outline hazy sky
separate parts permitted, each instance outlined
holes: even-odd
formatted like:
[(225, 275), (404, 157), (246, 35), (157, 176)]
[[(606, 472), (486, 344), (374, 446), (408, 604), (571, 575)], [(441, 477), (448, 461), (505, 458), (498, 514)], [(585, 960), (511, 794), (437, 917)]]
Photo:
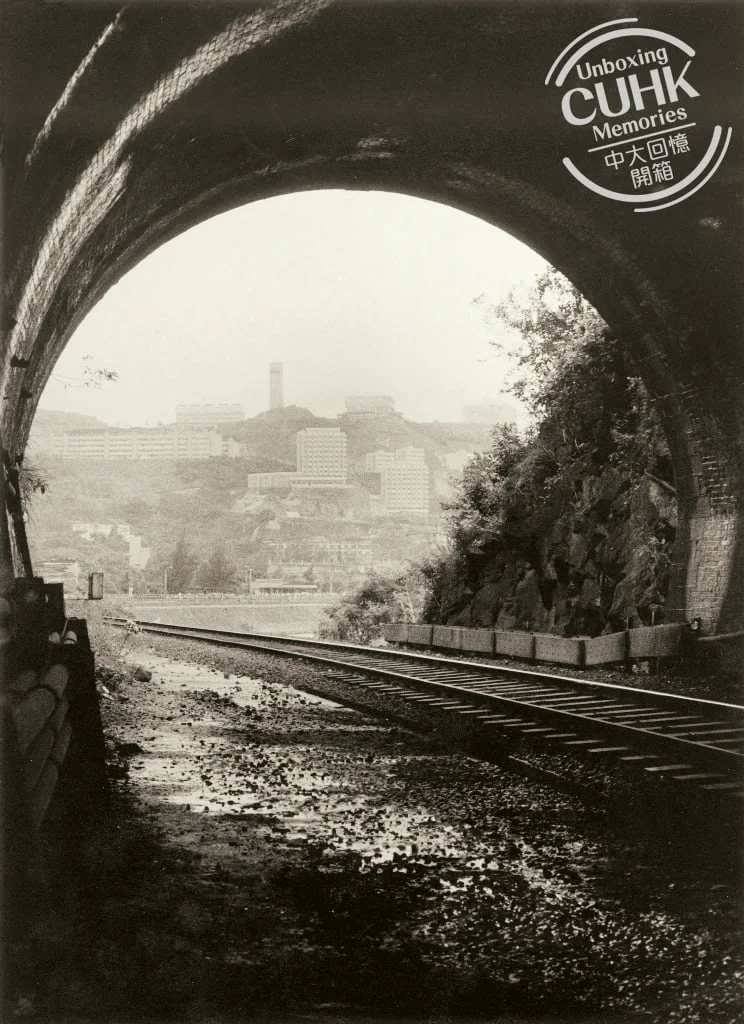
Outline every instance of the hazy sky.
[[(249, 417), (268, 408), (268, 363), (284, 362), (285, 403), (306, 406), (319, 415), (336, 416), (349, 394), (389, 394), (406, 417), (416, 420), (460, 420), (463, 405), (497, 400), (509, 364), (491, 345), (495, 329), (484, 322), (484, 306), (472, 304), (481, 293), (496, 302), (518, 281), (531, 278), (546, 265), (540, 257), (506, 234), (477, 219), (443, 205), (394, 194), (337, 190), (299, 193), (255, 203), (211, 219), (177, 237), (140, 263), (103, 297), (71, 339), (40, 401), (43, 408), (82, 412), (119, 425), (173, 422), (176, 403), (242, 402)], [(100, 389), (68, 386), (80, 380), (86, 354), (92, 355), (92, 365), (118, 371), (119, 380)]]

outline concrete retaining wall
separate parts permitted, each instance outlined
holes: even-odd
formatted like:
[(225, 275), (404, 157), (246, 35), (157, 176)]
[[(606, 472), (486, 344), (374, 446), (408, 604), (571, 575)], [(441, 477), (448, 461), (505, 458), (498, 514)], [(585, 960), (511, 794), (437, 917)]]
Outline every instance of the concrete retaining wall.
[(534, 634), (516, 631), (502, 631), (438, 625), (394, 623), (384, 627), (384, 638), (392, 643), (404, 643), (483, 655), (496, 655), (543, 662), (576, 666), (589, 666), (621, 662), (627, 659), (641, 659), (676, 656), (681, 652), (682, 628), (679, 624), (667, 624), (651, 627), (644, 627), (593, 638), (568, 638), (547, 634)]
[(495, 634), (493, 630), (463, 628), (461, 632), (461, 649), (465, 652), (495, 654)]
[(534, 638), (533, 634), (522, 632), (495, 631), (494, 635), (495, 643), (495, 654), (531, 660), (534, 658)]
[(628, 657), (641, 659), (657, 657), (669, 657), (677, 655), (680, 649), (682, 630), (680, 624), (668, 624), (657, 626), (636, 628), (628, 631)]
[(460, 627), (452, 627), (448, 626), (434, 625), (433, 630), (432, 646), (442, 648), (456, 650), (460, 650), (462, 641), (462, 631)]
[(577, 666), (582, 666), (584, 659), (584, 640), (579, 638), (568, 638), (547, 634), (534, 634), (535, 651), (534, 655), (535, 660)]
[(432, 646), (433, 625), (424, 625), (412, 624), (408, 626), (408, 633), (407, 642), (415, 645)]
[(627, 655), (628, 641), (628, 630), (622, 632), (586, 639), (584, 645), (584, 665), (589, 666), (626, 660)]

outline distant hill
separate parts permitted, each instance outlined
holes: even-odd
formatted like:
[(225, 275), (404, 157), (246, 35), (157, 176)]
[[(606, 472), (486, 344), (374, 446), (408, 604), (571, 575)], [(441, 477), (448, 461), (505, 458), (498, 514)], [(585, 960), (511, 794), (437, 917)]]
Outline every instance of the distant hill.
[(250, 420), (245, 422), (263, 421), (275, 423), (279, 421), (287, 420), (295, 422), (309, 420), (315, 420), (319, 419), (308, 408), (295, 405), (290, 405), (274, 409), (271, 409), (258, 414)]
[(331, 427), (339, 425), (336, 420), (316, 417), (310, 410), (297, 406), (289, 406), (279, 409), (271, 410), (237, 423), (224, 424), (219, 428), (222, 435), (234, 438), (244, 445), (247, 460), (262, 463), (255, 466), (256, 470), (278, 469), (276, 470), (296, 469), (296, 433), (308, 427)]
[(53, 410), (38, 409), (35, 415), (31, 431), (32, 445), (34, 440), (52, 434), (67, 431), (85, 429), (104, 428), (109, 425), (95, 417), (87, 415)]
[(413, 423), (396, 416), (359, 420), (316, 417), (310, 410), (297, 406), (289, 406), (262, 413), (253, 418), (237, 423), (223, 425), (219, 430), (223, 435), (235, 438), (246, 446), (246, 455), (249, 460), (262, 460), (261, 470), (270, 464), (277, 469), (294, 469), (296, 456), (296, 435), (299, 430), (312, 427), (340, 427), (347, 436), (349, 457), (352, 465), (361, 463), (367, 453), (380, 449), (389, 450), (406, 447), (423, 448), (427, 454), (427, 461), (433, 469), (439, 465), (444, 454), (460, 450), (479, 451), (487, 445), (491, 428), (482, 424), (448, 423)]

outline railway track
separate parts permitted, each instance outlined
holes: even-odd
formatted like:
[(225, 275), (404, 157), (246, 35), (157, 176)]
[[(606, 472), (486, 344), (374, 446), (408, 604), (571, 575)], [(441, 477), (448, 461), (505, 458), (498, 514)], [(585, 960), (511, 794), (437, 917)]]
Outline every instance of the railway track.
[[(659, 779), (692, 786), (707, 793), (740, 799), (744, 796), (744, 707), (737, 705), (510, 667), (391, 649), (138, 621), (137, 626), (144, 632), (303, 659), (332, 671), (335, 680), (404, 699), (428, 709), (466, 716), (485, 727), (527, 737), (536, 742), (585, 756), (625, 762)], [(109, 619), (110, 624), (125, 626), (127, 619)]]

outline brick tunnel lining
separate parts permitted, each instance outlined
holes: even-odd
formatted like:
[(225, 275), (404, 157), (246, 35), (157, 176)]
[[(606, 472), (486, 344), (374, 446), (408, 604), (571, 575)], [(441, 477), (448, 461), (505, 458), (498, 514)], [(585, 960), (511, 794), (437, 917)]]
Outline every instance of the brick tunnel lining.
[[(275, 74), (300, 55), (300, 69), (292, 72), (297, 82), (311, 69), (327, 36), (328, 19), (346, 18), (346, 40), (386, 31), (378, 13), (368, 24), (347, 10), (322, 11), (323, 4), (283, 4), (288, 23), (242, 24), (247, 50), (231, 62), (222, 59), (225, 45), (235, 45), (236, 30), (223, 13), (189, 19), (163, 56), (149, 50), (151, 88), (125, 80), (110, 109), (112, 123), (95, 143), (70, 134), (68, 121), (113, 85), (109, 77), (151, 23), (141, 12), (111, 30), (88, 69), (92, 83), (83, 75), (66, 108), (37, 147), (31, 169), (15, 208), (16, 224), (37, 207), (10, 271), (11, 306), (21, 315), (11, 341), (31, 365), (21, 374), (5, 367), (3, 427), (4, 446), (15, 453), (23, 450), (39, 393), (73, 329), (104, 291), (148, 252), (201, 219), (240, 203), (284, 192), (321, 187), (385, 188), (450, 204), (506, 229), (540, 252), (572, 280), (626, 342), (640, 372), (659, 401), (673, 453), (682, 515), (673, 606), (679, 617), (698, 613), (713, 628), (735, 629), (744, 625), (736, 580), (744, 577), (737, 513), (743, 482), (741, 379), (725, 338), (712, 338), (715, 315), (698, 324), (629, 257), (614, 212), (578, 209), (575, 196), (568, 199), (560, 167), (534, 181), (524, 177), (531, 147), (511, 121), (510, 156), (491, 152), (478, 133), (441, 118), (433, 135), (421, 130), (420, 118), (441, 100), (442, 86), (420, 92), (414, 110), (395, 120), (396, 89), (378, 78), (410, 51), (402, 44), (375, 69), (378, 79), (369, 84), (370, 64), (350, 70), (361, 82), (358, 103), (329, 125), (318, 111), (310, 133), (300, 138)], [(39, 205), (38, 176), (66, 143), (75, 151), (64, 166), (73, 182), (88, 174), (77, 201), (60, 220), (61, 204)], [(274, 112), (243, 126), (218, 115), (264, 78), (270, 68), (268, 101)], [(330, 100), (354, 62), (346, 54), (343, 66), (316, 88), (315, 104)], [(189, 54), (200, 53), (193, 75), (205, 74), (200, 85), (185, 90)], [(431, 27), (419, 12), (413, 19), (427, 32), (423, 51), (434, 45)], [(34, 267), (46, 232), (46, 274)], [(420, 72), (422, 57), (415, 51), (406, 74)], [(457, 72), (448, 65), (449, 88), (458, 88)], [(689, 288), (697, 287), (693, 266), (686, 268)], [(493, 143), (498, 128), (484, 115)], [(690, 228), (676, 213), (667, 223)], [(87, 228), (81, 215), (98, 212)], [(165, 76), (160, 61), (172, 63)]]

